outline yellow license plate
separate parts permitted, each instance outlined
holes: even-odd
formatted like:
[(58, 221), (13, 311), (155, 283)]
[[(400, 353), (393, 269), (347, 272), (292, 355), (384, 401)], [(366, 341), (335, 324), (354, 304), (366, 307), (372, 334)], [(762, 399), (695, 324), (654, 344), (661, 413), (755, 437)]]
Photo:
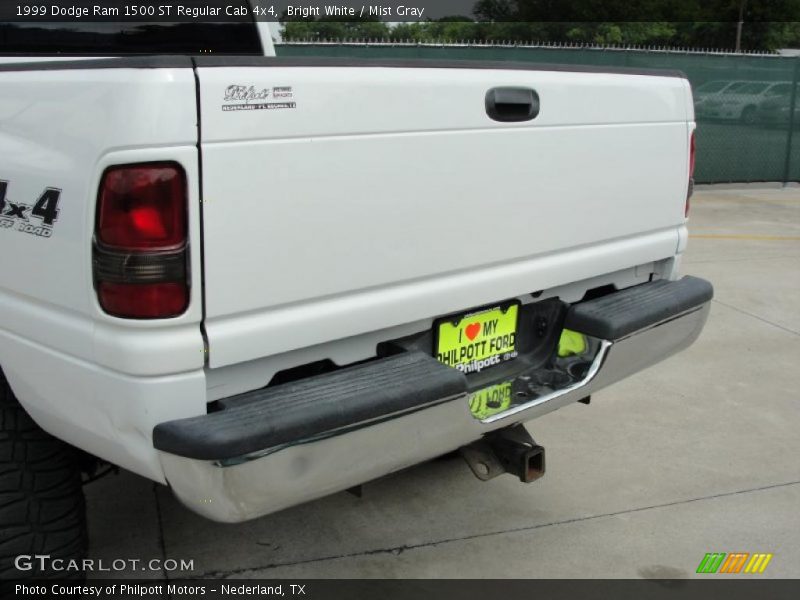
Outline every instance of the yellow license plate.
[(438, 360), (465, 373), (475, 373), (517, 357), (516, 344), (516, 333), (519, 304), (512, 304), (506, 307), (499, 307), (439, 321), (435, 329), (436, 337), (436, 355)]

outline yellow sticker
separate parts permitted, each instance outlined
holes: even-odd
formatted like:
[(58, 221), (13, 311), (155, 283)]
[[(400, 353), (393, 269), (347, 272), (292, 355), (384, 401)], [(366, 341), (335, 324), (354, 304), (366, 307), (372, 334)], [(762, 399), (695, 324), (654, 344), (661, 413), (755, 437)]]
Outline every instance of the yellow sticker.
[(466, 373), (479, 372), (484, 369), (516, 357), (517, 353), (515, 348), (518, 305), (514, 304), (504, 310), (500, 308), (492, 309), (464, 316), (456, 322), (444, 321), (439, 324), (436, 354), (439, 361)]

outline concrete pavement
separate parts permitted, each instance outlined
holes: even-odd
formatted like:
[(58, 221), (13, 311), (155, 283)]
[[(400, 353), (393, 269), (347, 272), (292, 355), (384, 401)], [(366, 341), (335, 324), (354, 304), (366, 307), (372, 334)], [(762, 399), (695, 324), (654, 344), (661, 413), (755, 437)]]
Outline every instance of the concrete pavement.
[(800, 188), (703, 191), (693, 198), (690, 247), (683, 260), (683, 272), (711, 279), (717, 291), (707, 329), (689, 350), (595, 396), (591, 405), (574, 404), (531, 423), (528, 428), (547, 450), (547, 474), (541, 481), (525, 486), (507, 475), (482, 484), (458, 457), (440, 459), (365, 485), (362, 500), (343, 493), (244, 524), (221, 525), (208, 522), (182, 507), (166, 489), (129, 474), (105, 478), (86, 487), (93, 558), (192, 559), (195, 570), (181, 573), (134, 573), (150, 577), (444, 577), (691, 577), (706, 552), (772, 552), (775, 556), (762, 577), (800, 577), (800, 258)]

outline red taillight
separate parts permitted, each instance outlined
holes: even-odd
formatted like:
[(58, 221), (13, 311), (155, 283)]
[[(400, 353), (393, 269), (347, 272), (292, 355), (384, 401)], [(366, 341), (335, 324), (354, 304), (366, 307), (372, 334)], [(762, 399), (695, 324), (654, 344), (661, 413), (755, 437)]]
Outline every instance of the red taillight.
[(186, 264), (187, 220), (187, 192), (185, 171), (176, 163), (166, 162), (111, 167), (105, 172), (100, 185), (93, 259), (95, 285), (99, 302), (104, 311), (112, 315), (125, 318), (151, 319), (173, 317), (185, 312), (189, 302), (189, 289)]
[(689, 177), (687, 194), (685, 206), (685, 216), (687, 219), (690, 208), (690, 200), (693, 193), (694, 181), (694, 175), (696, 159), (696, 153), (695, 132), (693, 131), (691, 135), (690, 141), (689, 164)]
[(98, 296), (101, 304), (106, 312), (115, 316), (130, 318), (150, 319), (178, 315), (184, 311), (188, 303), (188, 290), (186, 285), (177, 282), (148, 284), (114, 283), (100, 282), (98, 288)]
[(155, 164), (112, 168), (106, 171), (101, 184), (98, 211), (97, 239), (104, 245), (121, 249), (136, 250), (161, 249), (178, 246), (184, 243), (186, 235), (186, 184), (183, 169), (172, 163), (153, 163)]

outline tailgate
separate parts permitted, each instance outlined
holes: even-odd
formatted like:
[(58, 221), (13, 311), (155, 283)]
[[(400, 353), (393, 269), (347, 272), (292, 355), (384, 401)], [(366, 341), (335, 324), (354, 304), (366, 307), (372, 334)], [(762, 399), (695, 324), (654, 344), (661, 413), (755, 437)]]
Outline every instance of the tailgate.
[[(609, 271), (673, 255), (682, 223), (687, 179), (687, 83), (680, 77), (523, 69), (314, 66), (267, 59), (235, 63), (200, 60), (197, 71), (200, 85), (205, 306), (211, 365), (221, 365), (406, 322), (576, 280), (581, 272), (567, 269), (561, 282), (536, 278), (536, 271), (509, 268), (543, 257), (555, 257), (579, 250), (605, 257)], [(486, 91), (502, 86), (532, 88), (540, 98), (539, 116), (527, 122), (498, 122), (486, 116)], [(456, 291), (447, 281), (470, 277), (486, 291), (445, 303), (433, 300)], [(637, 236), (648, 239), (638, 246), (619, 243)], [(318, 324), (324, 331), (313, 334), (302, 331)], [(281, 329), (290, 321), (306, 328)]]

